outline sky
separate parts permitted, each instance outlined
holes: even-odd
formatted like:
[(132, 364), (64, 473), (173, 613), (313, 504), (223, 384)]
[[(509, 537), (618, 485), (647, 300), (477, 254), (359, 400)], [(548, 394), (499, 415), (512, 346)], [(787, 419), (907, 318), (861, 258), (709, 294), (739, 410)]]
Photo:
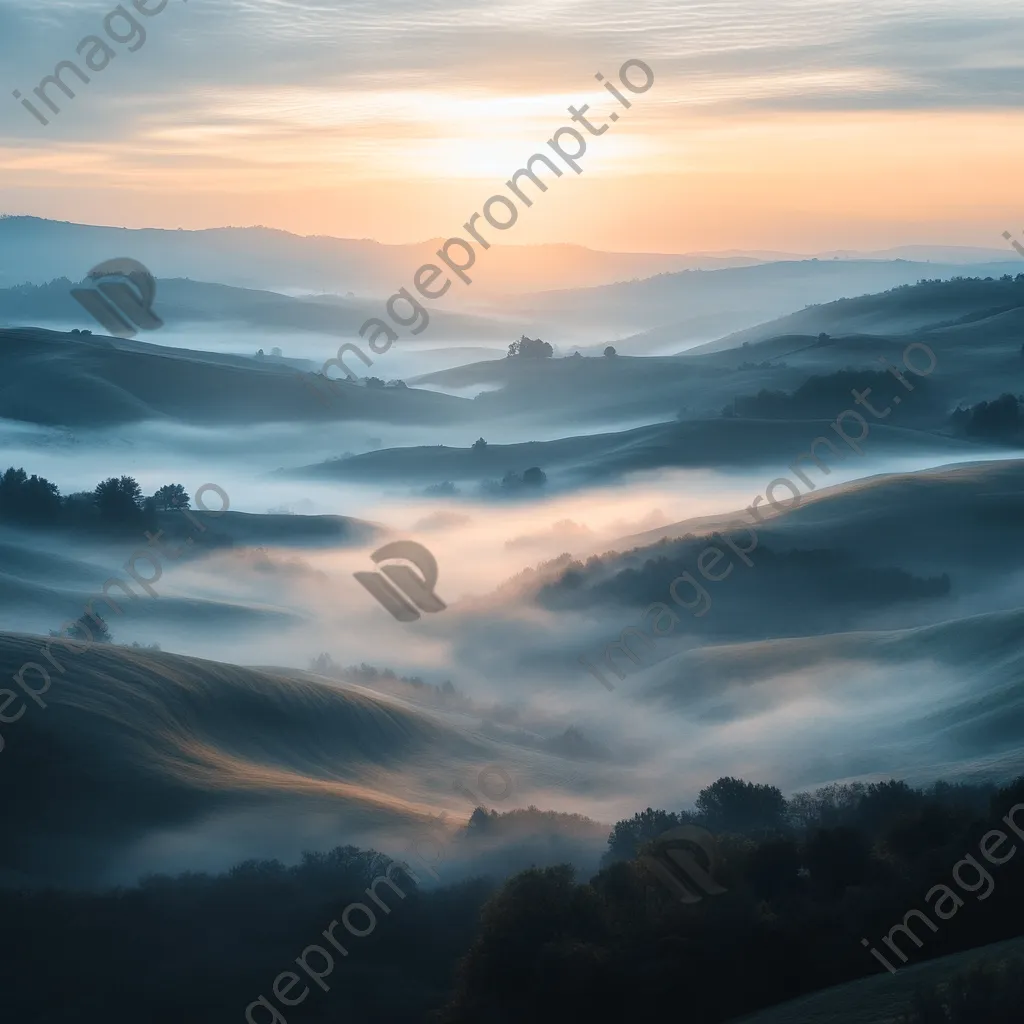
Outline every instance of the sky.
[[(478, 0), (168, 0), (137, 0), (149, 16), (126, 4), (146, 33), (144, 43), (123, 16), (110, 22), (121, 43), (103, 33), (112, 0), (0, 0), (0, 212), (101, 224), (192, 228), (261, 224), (297, 232), (405, 243), (452, 234), (535, 152), (544, 151), (557, 128), (572, 125), (567, 107), (587, 103), (594, 124), (610, 123), (605, 134), (588, 138), (579, 176), (568, 170), (502, 237), (517, 244), (561, 241), (620, 251), (833, 250), (929, 242), (1000, 247), (1003, 230), (1024, 231), (1019, 168), (1024, 154), (1024, 7), (1006, 0), (576, 0), (512, 3)], [(75, 99), (50, 89), (61, 111), (51, 115), (32, 92), (60, 61), (74, 59), (81, 40), (98, 33), (116, 55), (84, 84), (66, 71)], [(645, 61), (655, 76), (649, 91), (630, 95), (618, 81), (627, 60)], [(11, 93), (34, 100), (51, 119), (43, 126)], [(627, 111), (594, 77), (599, 72), (632, 102)]]

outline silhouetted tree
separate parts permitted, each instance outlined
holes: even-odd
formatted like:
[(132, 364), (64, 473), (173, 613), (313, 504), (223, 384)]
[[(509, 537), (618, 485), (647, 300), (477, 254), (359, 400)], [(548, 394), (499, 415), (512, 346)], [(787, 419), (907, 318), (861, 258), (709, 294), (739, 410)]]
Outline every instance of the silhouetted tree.
[(951, 420), (955, 426), (970, 435), (1004, 440), (1015, 439), (1024, 431), (1024, 413), (1021, 408), (1024, 403), (1020, 397), (1009, 393), (1005, 393), (993, 401), (983, 401), (969, 408), (958, 407), (952, 415)]
[(58, 487), (44, 478), (33, 475), (29, 478), (24, 470), (11, 467), (0, 478), (0, 518), (31, 524), (53, 523), (61, 516), (62, 504)]
[(540, 339), (531, 339), (524, 335), (517, 341), (509, 345), (508, 357), (544, 358), (553, 356), (553, 349), (550, 344)]
[(159, 488), (152, 497), (157, 509), (164, 511), (179, 509), (187, 509), (191, 508), (189, 495), (184, 486), (177, 484), (169, 484)]
[[(64, 630), (64, 635), (69, 638), (85, 642), (112, 643), (112, 634), (106, 622), (96, 611), (91, 614), (83, 614)], [(51, 630), (51, 636), (61, 636), (59, 632)]]
[(645, 811), (634, 814), (632, 818), (620, 820), (613, 827), (608, 840), (608, 850), (602, 863), (634, 858), (642, 846), (658, 838), (662, 833), (682, 823), (678, 814), (648, 807)]
[(467, 831), (473, 832), (478, 834), (487, 830), (497, 816), (497, 812), (492, 811), (489, 813), (484, 807), (476, 807), (472, 813), (466, 827)]
[(613, 357), (617, 355), (616, 349), (612, 346), (609, 346), (604, 349), (603, 355), (606, 357)]
[(427, 496), (453, 496), (459, 493), (458, 487), (451, 481), (443, 481), (443, 482), (431, 485), (425, 488), (423, 493)]
[(706, 827), (714, 832), (770, 832), (784, 829), (786, 822), (786, 802), (780, 790), (773, 786), (751, 783), (732, 777), (724, 777), (699, 792), (696, 802), (696, 809)]
[(541, 487), (546, 483), (547, 479), (546, 474), (538, 467), (531, 467), (524, 471), (522, 478), (522, 482), (524, 486), (535, 487)]
[(480, 437), (472, 446), (472, 450), (482, 450), (486, 448), (488, 444), (484, 438)]
[(923, 795), (903, 781), (892, 779), (885, 782), (870, 784), (858, 808), (858, 817), (863, 827), (877, 834), (890, 829), (898, 823), (919, 811), (925, 802)]
[(143, 498), (140, 486), (134, 478), (127, 476), (117, 478), (111, 477), (98, 484), (94, 492), (94, 500), (102, 518), (110, 523), (120, 523), (131, 522), (141, 517)]

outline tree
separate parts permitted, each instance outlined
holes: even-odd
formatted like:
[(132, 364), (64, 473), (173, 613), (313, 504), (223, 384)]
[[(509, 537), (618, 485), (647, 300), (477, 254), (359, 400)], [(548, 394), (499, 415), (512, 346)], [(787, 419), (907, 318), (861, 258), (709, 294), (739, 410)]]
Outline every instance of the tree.
[(524, 335), (517, 341), (509, 345), (508, 357), (544, 358), (553, 356), (553, 349), (551, 345), (540, 339), (531, 339)]
[(28, 478), (23, 468), (9, 467), (0, 478), (0, 514), (5, 514), (14, 517), (19, 513), (22, 501), (22, 489), (26, 483)]
[(547, 480), (546, 474), (539, 467), (532, 467), (524, 471), (522, 478), (522, 482), (524, 486), (539, 487), (543, 486)]
[(102, 518), (110, 522), (129, 522), (138, 518), (141, 514), (143, 498), (140, 486), (134, 478), (127, 476), (117, 478), (111, 477), (98, 484), (94, 492), (94, 501), (98, 508)]
[(600, 897), (588, 886), (575, 885), (572, 866), (565, 864), (554, 867), (528, 869), (513, 877), (489, 899), (481, 912), (476, 939), (458, 967), (453, 997), (441, 1018), (446, 1024), (489, 1021), (558, 1020), (613, 1020), (601, 1014), (607, 1007), (601, 984), (610, 972), (606, 960), (584, 937), (599, 936), (605, 931)]
[(43, 478), (33, 474), (24, 485), (23, 492), (27, 510), (33, 518), (47, 520), (55, 519), (59, 515), (61, 507), (60, 494), (57, 485)]
[(612, 346), (607, 346), (602, 354), (606, 357), (615, 357), (617, 354), (616, 349)]
[(608, 849), (602, 861), (602, 866), (609, 862), (634, 858), (642, 846), (658, 838), (662, 833), (681, 824), (680, 817), (675, 813), (648, 807), (645, 811), (634, 814), (632, 818), (620, 820), (613, 827), (608, 839)]
[(177, 484), (169, 484), (159, 488), (152, 497), (157, 509), (165, 511), (190, 508), (190, 499), (184, 486)]
[(382, 389), (386, 386), (383, 379), (376, 377), (366, 377), (364, 383), (367, 388)]
[(466, 826), (467, 831), (478, 835), (488, 829), (488, 828), (498, 816), (497, 812), (492, 811), (489, 813), (485, 808), (477, 806), (474, 810)]
[(443, 481), (441, 483), (430, 485), (424, 489), (424, 494), (431, 497), (438, 496), (453, 496), (459, 493), (458, 487), (451, 481)]
[(787, 807), (785, 799), (778, 788), (770, 785), (749, 783), (733, 777), (724, 777), (699, 792), (695, 807), (709, 830), (719, 832), (758, 832), (783, 830), (785, 824)]
[(487, 448), (487, 443), (484, 438), (480, 437), (472, 446), (473, 450), (481, 451)]
[(901, 780), (891, 779), (885, 782), (870, 784), (858, 807), (858, 813), (861, 826), (876, 834), (891, 828), (901, 821), (905, 820), (919, 810), (925, 801), (923, 795)]
[(96, 612), (83, 614), (61, 633), (56, 631), (50, 631), (51, 636), (65, 636), (71, 639), (87, 642), (112, 643), (112, 634), (105, 620)]
[(22, 468), (9, 467), (0, 478), (0, 517), (32, 524), (52, 522), (60, 517), (62, 509), (61, 497), (57, 486), (44, 478), (34, 475), (29, 478)]

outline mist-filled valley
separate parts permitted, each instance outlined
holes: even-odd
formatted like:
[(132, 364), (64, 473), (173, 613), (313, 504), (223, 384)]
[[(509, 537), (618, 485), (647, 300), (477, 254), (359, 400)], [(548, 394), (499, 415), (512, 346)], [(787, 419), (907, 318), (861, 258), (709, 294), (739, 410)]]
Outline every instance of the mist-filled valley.
[(0, 9), (0, 65), (10, 82), (0, 121), (0, 975), (4, 1018), (24, 1024), (223, 1024), (593, 1024), (669, 1014), (708, 1024), (1018, 1024), (1023, 995), (1024, 793), (1024, 261), (1015, 155), (1023, 19), (1002, 0), (817, 4), (494, 5), (192, 3), (8, 0)]
[[(786, 795), (897, 777), (912, 785), (997, 785), (1023, 773), (1021, 631), (1024, 412), (1006, 386), (1022, 366), (1017, 324), (1024, 316), (1024, 276), (925, 283), (819, 306), (721, 343), (666, 356), (559, 353), (531, 341), (398, 383), (311, 370), (313, 363), (254, 352), (247, 327), (214, 323), (225, 343), (208, 352), (180, 344), (170, 331), (141, 340), (17, 324), (1, 330), (4, 474), (0, 479), (4, 677), (14, 681), (2, 721), (3, 767), (12, 779), (0, 856), (7, 886), (133, 887), (143, 877), (226, 872), (252, 859), (293, 866), (317, 851), (356, 847), (403, 861), (433, 826), (449, 843), (418, 881), (423, 892), (484, 877), (489, 887), (528, 867), (570, 863), (583, 878), (608, 862), (609, 829), (643, 807), (688, 807), (719, 777), (770, 781)], [(409, 617), (361, 580), (388, 546), (410, 541), (426, 549), (437, 571)], [(467, 827), (476, 806), (501, 825)]]
[[(232, 886), (256, 862), (264, 885), (309, 887), (314, 870), (349, 873), (405, 861), (423, 905), (401, 925), (411, 930), (432, 900), (462, 900), (444, 964), (463, 953), (477, 908), (516, 872), (570, 865), (581, 879), (624, 862), (614, 839), (642, 808), (698, 808), (716, 778), (770, 782), (789, 800), (836, 785), (865, 793), (891, 777), (924, 793), (937, 783), (993, 789), (1024, 773), (1021, 632), (1024, 413), (1008, 384), (1021, 369), (1024, 275), (929, 281), (815, 306), (715, 343), (658, 356), (552, 347), (526, 333), (491, 352), (467, 348), (439, 317), (432, 340), (451, 363), (404, 379), (389, 375), (346, 375), (303, 335), (300, 359), (285, 357), (227, 312), (191, 335), (110, 336), (73, 318), (60, 327), (14, 321), (0, 332), (3, 474), (0, 478), (0, 598), (4, 695), (2, 766), (12, 780), (0, 853), (3, 884), (26, 895), (48, 885), (101, 895), (115, 885), (151, 901), (158, 885)], [(407, 1007), (379, 1011), (407, 1020), (445, 995), (440, 963)], [(236, 969), (248, 979), (269, 952), (251, 934)], [(43, 290), (74, 316), (69, 281)], [(282, 921), (273, 947), (302, 928)], [(111, 997), (91, 983), (85, 1005)]]

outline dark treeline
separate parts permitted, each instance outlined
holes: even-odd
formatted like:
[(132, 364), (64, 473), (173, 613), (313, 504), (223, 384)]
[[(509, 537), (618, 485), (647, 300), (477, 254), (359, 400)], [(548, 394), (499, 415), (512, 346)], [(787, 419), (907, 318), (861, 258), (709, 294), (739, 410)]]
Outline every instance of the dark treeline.
[(407, 677), (397, 675), (393, 670), (386, 668), (382, 670), (365, 663), (355, 666), (339, 666), (328, 653), (322, 653), (309, 661), (310, 671), (392, 693), (398, 693), (443, 706), (454, 708), (463, 708), (473, 705), (470, 700), (458, 692), (449, 679), (438, 685), (429, 683), (418, 676)]
[[(967, 853), (977, 856), (982, 836), (999, 827), (1020, 841), (999, 819), (1024, 798), (1024, 777), (1006, 788), (937, 784), (926, 792), (898, 783), (835, 785), (785, 801), (776, 788), (723, 778), (701, 793), (694, 812), (647, 810), (614, 826), (605, 868), (587, 883), (576, 882), (570, 867), (526, 871), (507, 882), (485, 907), (480, 932), (460, 966), (456, 994), (443, 1013), (444, 1024), (489, 1022), (635, 1019), (673, 1007), (686, 1021), (719, 1022), (832, 985), (885, 971), (861, 944), (861, 938), (889, 953), (880, 940), (913, 909), (930, 910), (924, 896), (935, 884), (951, 885), (953, 868)], [(911, 963), (1019, 935), (1024, 885), (1023, 856), (991, 870), (996, 888), (984, 902), (959, 889), (964, 905), (934, 933), (921, 925), (922, 947), (902, 938)], [(697, 823), (717, 833), (722, 862), (714, 877), (728, 892), (684, 905), (634, 857), (664, 830), (682, 822)], [(939, 1018), (917, 1016), (912, 1019), (930, 1024)]]
[[(365, 938), (350, 937), (324, 992), (308, 979), (309, 996), (282, 1014), (285, 1021), (496, 1024), (623, 1020), (673, 1007), (685, 1021), (717, 1023), (833, 984), (885, 972), (860, 943), (865, 936), (875, 947), (912, 908), (930, 909), (923, 896), (935, 884), (953, 885), (952, 868), (994, 827), (1010, 831), (999, 819), (1024, 798), (1024, 778), (1007, 787), (938, 784), (922, 791), (898, 782), (830, 786), (786, 800), (777, 788), (724, 777), (701, 792), (694, 808), (678, 811), (648, 809), (614, 825), (601, 871), (585, 883), (568, 866), (522, 871), (501, 885), (477, 878), (425, 892), (401, 873), (404, 899), (383, 888), (390, 910)], [(242, 1021), (245, 1007), (264, 994), (350, 902), (368, 902), (364, 891), (391, 861), (377, 852), (344, 847), (327, 854), (306, 854), (298, 867), (252, 860), (225, 874), (149, 878), (134, 888), (103, 892), (0, 890), (0, 912), (10, 933), (22, 936), (0, 959), (5, 1009), (11, 1020), (61, 1022), (95, 1017), (116, 1024)], [(1019, 935), (1023, 855), (990, 870), (996, 887), (985, 901), (958, 889), (964, 905), (934, 933), (918, 927), (923, 946), (901, 941), (911, 963)], [(721, 861), (713, 873), (727, 892), (684, 905), (637, 858), (662, 831), (682, 822), (698, 824), (716, 834)], [(455, 843), (495, 836), (525, 816), (559, 830), (563, 816), (523, 810), (501, 815), (479, 809)], [(913, 1024), (941, 1021), (917, 1008)]]
[(958, 407), (951, 416), (951, 422), (957, 430), (968, 436), (1002, 442), (1019, 443), (1024, 437), (1024, 399), (1010, 393), (1005, 393), (997, 399), (990, 401), (984, 401), (969, 407)]
[[(852, 612), (890, 607), (906, 602), (934, 600), (951, 594), (953, 585), (949, 574), (921, 578), (897, 566), (865, 566), (847, 552), (831, 548), (779, 550), (762, 541), (757, 548), (757, 573), (732, 575), (727, 587), (715, 590), (716, 616), (678, 615), (682, 631), (728, 634), (739, 628), (751, 636), (751, 624), (756, 622), (758, 635), (778, 635), (798, 628), (803, 632), (829, 631)], [(698, 556), (707, 545), (707, 539), (689, 535), (679, 538), (666, 538), (644, 548), (590, 557), (584, 562), (569, 558), (522, 580), (537, 587), (535, 600), (545, 608), (562, 611), (616, 605), (643, 608), (660, 601), (671, 608), (670, 588), (674, 580), (686, 573), (693, 573)], [(683, 598), (695, 613), (707, 606), (707, 599), (688, 585), (682, 588)]]
[[(892, 379), (886, 371), (868, 371), (847, 369), (824, 375), (811, 376), (790, 393), (784, 391), (763, 389), (756, 396), (738, 396), (722, 410), (722, 416), (773, 419), (834, 418), (844, 409), (851, 406), (851, 391), (869, 395), (877, 393), (888, 394), (888, 384)], [(917, 413), (922, 414), (932, 400), (930, 383), (925, 378), (914, 382)], [(884, 406), (885, 402), (880, 401), (876, 404)]]
[(181, 484), (170, 484), (161, 487), (151, 496), (145, 496), (136, 480), (129, 476), (113, 477), (103, 480), (91, 491), (62, 495), (57, 485), (35, 474), (28, 476), (24, 469), (9, 467), (0, 477), (0, 522), (30, 527), (87, 527), (117, 529), (156, 529), (157, 512), (190, 508), (190, 498)]
[(825, 304), (809, 304), (808, 309), (828, 309), (844, 316), (877, 309), (879, 299), (887, 299), (886, 308), (917, 308), (924, 307), (940, 311), (947, 305), (953, 306), (965, 301), (979, 306), (978, 310), (964, 317), (934, 325), (942, 326), (980, 319), (1021, 306), (1024, 302), (1024, 273), (1012, 276), (1004, 275), (999, 278), (954, 276), (949, 279), (923, 279), (915, 284), (903, 284), (887, 290), (869, 295), (841, 299)]

